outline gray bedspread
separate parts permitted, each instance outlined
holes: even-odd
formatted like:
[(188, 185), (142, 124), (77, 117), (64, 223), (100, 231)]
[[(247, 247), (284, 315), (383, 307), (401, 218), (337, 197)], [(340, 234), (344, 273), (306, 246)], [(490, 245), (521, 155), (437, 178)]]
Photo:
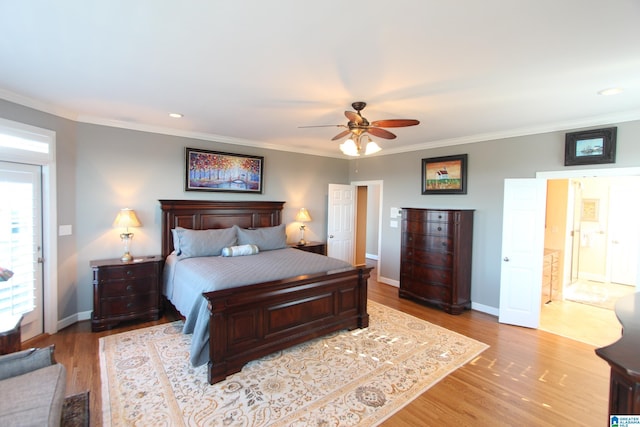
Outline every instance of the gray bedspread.
[(288, 278), (304, 274), (312, 274), (352, 267), (348, 263), (332, 258), (291, 248), (265, 251), (255, 255), (232, 257), (204, 257), (179, 259), (174, 255), (168, 256), (165, 269), (163, 293), (186, 318), (183, 332), (193, 334), (190, 352), (190, 359), (193, 366), (199, 366), (209, 361), (209, 316), (206, 299), (201, 294), (205, 292)]

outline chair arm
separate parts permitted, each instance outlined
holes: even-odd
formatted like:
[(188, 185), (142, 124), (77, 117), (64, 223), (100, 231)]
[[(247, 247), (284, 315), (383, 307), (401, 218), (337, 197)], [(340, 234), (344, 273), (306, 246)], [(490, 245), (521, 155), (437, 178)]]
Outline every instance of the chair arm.
[(43, 348), (33, 348), (0, 356), (0, 380), (24, 374), (56, 363), (54, 356), (55, 345), (51, 345)]

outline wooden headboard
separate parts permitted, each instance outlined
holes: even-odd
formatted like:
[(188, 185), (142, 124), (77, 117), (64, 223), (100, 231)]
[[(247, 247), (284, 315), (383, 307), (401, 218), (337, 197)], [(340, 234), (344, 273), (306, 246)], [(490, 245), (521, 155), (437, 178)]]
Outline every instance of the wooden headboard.
[(243, 228), (255, 228), (281, 225), (283, 206), (285, 202), (277, 201), (215, 201), (193, 200), (159, 200), (162, 212), (162, 256), (166, 258), (173, 250), (173, 240), (171, 230), (176, 227), (182, 227), (197, 230), (227, 228), (237, 225)]

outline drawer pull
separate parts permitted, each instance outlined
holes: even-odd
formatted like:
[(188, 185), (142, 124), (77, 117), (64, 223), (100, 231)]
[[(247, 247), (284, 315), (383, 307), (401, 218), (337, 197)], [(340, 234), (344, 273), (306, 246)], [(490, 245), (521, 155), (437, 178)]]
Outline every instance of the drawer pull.
[(438, 226), (437, 229), (438, 231), (442, 231), (442, 227)]
[(129, 302), (127, 305), (128, 310), (129, 309), (133, 307), (134, 305), (134, 303), (133, 302)]
[(127, 291), (131, 291), (133, 290), (133, 286), (132, 285), (128, 285), (126, 288)]
[(126, 273), (127, 276), (129, 276), (133, 275), (133, 271), (129, 270), (127, 270)]

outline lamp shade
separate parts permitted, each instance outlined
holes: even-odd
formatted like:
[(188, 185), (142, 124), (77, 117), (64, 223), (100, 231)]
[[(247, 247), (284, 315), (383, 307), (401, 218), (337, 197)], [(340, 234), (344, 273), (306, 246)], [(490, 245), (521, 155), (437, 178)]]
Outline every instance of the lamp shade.
[(134, 210), (127, 208), (122, 208), (119, 212), (113, 224), (114, 227), (123, 228), (127, 229), (130, 227), (140, 227), (141, 224)]
[(297, 214), (295, 220), (299, 222), (310, 222), (311, 218), (309, 213), (306, 208), (301, 208)]

